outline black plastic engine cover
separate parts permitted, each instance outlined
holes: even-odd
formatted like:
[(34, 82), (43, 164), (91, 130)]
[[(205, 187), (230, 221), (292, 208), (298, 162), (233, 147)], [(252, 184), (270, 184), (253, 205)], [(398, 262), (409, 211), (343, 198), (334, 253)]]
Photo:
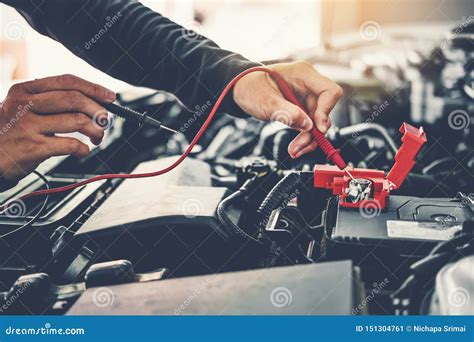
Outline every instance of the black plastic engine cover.
[[(100, 260), (127, 259), (133, 262), (138, 271), (148, 271), (158, 266), (168, 268), (172, 271), (173, 275), (194, 274), (218, 270), (228, 258), (224, 257), (233, 251), (225, 245), (229, 237), (221, 227), (216, 216), (216, 209), (228, 189), (210, 186), (210, 167), (202, 161), (188, 159), (178, 168), (162, 176), (142, 179), (126, 179), (104, 203), (84, 224), (75, 234), (73, 242), (85, 245), (96, 253), (101, 253)], [(168, 158), (160, 160), (142, 163), (132, 173), (150, 172), (160, 169), (170, 164), (174, 158)], [(212, 250), (214, 257), (210, 255)]]
[(70, 311), (68, 315), (255, 315), (353, 315), (353, 310), (362, 300), (363, 287), (359, 280), (359, 273), (349, 260), (335, 262), (272, 268), (238, 272), (233, 272), (175, 279), (120, 285), (109, 288), (114, 294), (114, 302), (109, 306), (98, 306), (94, 304), (97, 288), (88, 289)]

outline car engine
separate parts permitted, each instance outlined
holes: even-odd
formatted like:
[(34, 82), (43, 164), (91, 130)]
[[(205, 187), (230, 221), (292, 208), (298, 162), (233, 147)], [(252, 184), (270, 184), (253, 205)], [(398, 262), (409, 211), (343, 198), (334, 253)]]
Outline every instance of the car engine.
[[(0, 292), (0, 311), (5, 314), (221, 314), (346, 314), (359, 315), (474, 314), (473, 285), (474, 129), (474, 25), (455, 35), (447, 33), (448, 38), (431, 42), (415, 37), (400, 36), (390, 45), (354, 45), (336, 48), (322, 55), (295, 55), (288, 60), (302, 57), (318, 66), (335, 67), (360, 74), (359, 81), (338, 79), (346, 94), (332, 114), (333, 126), (327, 136), (353, 168), (389, 170), (401, 143), (400, 123), (405, 122), (423, 129), (428, 139), (402, 186), (391, 193), (387, 207), (346, 208), (330, 190), (315, 187), (313, 168), (327, 163), (320, 149), (294, 160), (288, 154), (287, 145), (298, 133), (281, 124), (233, 117), (224, 113), (217, 115), (185, 163), (171, 172), (155, 178), (100, 181), (47, 197), (35, 197), (16, 203), (0, 216)], [(168, 92), (137, 92), (120, 93), (120, 103), (159, 119), (180, 132), (172, 136), (116, 118), (109, 122), (106, 141), (85, 158), (54, 158), (39, 167), (51, 188), (66, 185), (100, 174), (149, 172), (169, 165), (185, 149), (203, 123), (213, 103), (209, 101), (189, 110)], [(0, 195), (3, 203), (29, 192), (45, 188), (44, 181), (31, 173), (18, 186)], [(32, 225), (18, 229), (35, 216), (46, 202), (39, 218)], [(194, 293), (210, 292), (196, 299)], [(291, 301), (299, 305), (283, 305)]]

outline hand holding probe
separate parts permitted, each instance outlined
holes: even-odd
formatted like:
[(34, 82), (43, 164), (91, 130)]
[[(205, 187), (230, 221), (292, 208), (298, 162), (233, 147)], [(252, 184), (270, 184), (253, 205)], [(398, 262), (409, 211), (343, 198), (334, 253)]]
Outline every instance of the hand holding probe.
[(116, 103), (102, 103), (101, 105), (108, 111), (121, 117), (127, 120), (132, 120), (138, 123), (140, 127), (144, 125), (148, 125), (154, 127), (158, 129), (162, 129), (175, 134), (179, 133), (177, 131), (168, 127), (164, 125), (159, 121), (147, 115), (146, 111), (142, 113), (134, 110), (128, 107), (121, 106)]
[[(347, 170), (347, 164), (342, 157), (339, 149), (335, 149), (328, 139), (315, 126), (311, 132), (312, 135), (318, 145), (326, 156), (327, 160), (331, 160), (332, 162), (342, 170), (344, 170), (351, 179), (355, 180), (351, 173)], [(304, 107), (294, 94), (287, 82), (283, 78), (279, 73), (273, 70), (269, 70), (269, 74), (273, 80), (274, 80), (283, 96), (288, 100), (300, 108), (305, 112), (307, 112), (306, 108)]]

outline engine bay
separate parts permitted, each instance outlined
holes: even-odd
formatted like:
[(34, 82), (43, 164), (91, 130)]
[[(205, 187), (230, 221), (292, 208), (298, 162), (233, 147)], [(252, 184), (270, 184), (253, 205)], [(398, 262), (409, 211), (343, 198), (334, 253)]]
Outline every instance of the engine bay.
[[(264, 122), (218, 114), (184, 163), (167, 174), (153, 178), (99, 181), (67, 192), (50, 195), (40, 218), (29, 228), (17, 230), (40, 209), (45, 198), (35, 197), (21, 202), (0, 216), (1, 250), (0, 289), (6, 314), (130, 314), (132, 299), (141, 313), (180, 314), (279, 314), (286, 306), (274, 301), (276, 289), (292, 289), (282, 294), (299, 304), (286, 314), (468, 314), (473, 312), (472, 302), (457, 303), (456, 288), (472, 289), (474, 181), (473, 128), (474, 56), (472, 33), (429, 45), (414, 38), (399, 38), (405, 48), (392, 59), (366, 59), (365, 45), (332, 50), (337, 62), (328, 63), (324, 56), (309, 56), (311, 63), (360, 71), (360, 81), (340, 80), (346, 95), (332, 114), (334, 124), (327, 135), (353, 169), (390, 171), (401, 143), (400, 125), (405, 121), (414, 127), (422, 127), (428, 138), (402, 185), (391, 192), (386, 205), (348, 206), (329, 189), (315, 186), (318, 167), (325, 167), (326, 159), (320, 150), (293, 160), (286, 148), (297, 132), (277, 122)], [(116, 119), (110, 122), (106, 141), (85, 158), (53, 158), (40, 167), (51, 187), (65, 186), (98, 174), (150, 172), (165, 167), (181, 155), (203, 123), (213, 104), (209, 101), (189, 110), (168, 92), (121, 93), (120, 103), (158, 118), (181, 133), (168, 137), (155, 129)], [(33, 173), (11, 190), (1, 194), (2, 203), (45, 186)], [(365, 184), (348, 181), (345, 201), (360, 202), (364, 195)], [(213, 289), (215, 295), (204, 297), (201, 304), (180, 305), (197, 290)], [(96, 289), (110, 289), (114, 294), (115, 305), (101, 305)], [(387, 46), (370, 46), (372, 57), (387, 50)], [(238, 300), (228, 301), (229, 293), (234, 293)]]

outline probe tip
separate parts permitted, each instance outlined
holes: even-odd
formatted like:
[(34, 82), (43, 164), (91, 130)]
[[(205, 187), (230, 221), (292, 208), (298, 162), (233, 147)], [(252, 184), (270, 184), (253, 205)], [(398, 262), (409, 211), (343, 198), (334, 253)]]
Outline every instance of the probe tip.
[(166, 126), (162, 125), (161, 126), (160, 128), (165, 130), (174, 134), (178, 134), (178, 131), (175, 130)]
[(346, 167), (344, 170), (347, 175), (353, 180), (356, 181), (356, 180), (353, 176)]

